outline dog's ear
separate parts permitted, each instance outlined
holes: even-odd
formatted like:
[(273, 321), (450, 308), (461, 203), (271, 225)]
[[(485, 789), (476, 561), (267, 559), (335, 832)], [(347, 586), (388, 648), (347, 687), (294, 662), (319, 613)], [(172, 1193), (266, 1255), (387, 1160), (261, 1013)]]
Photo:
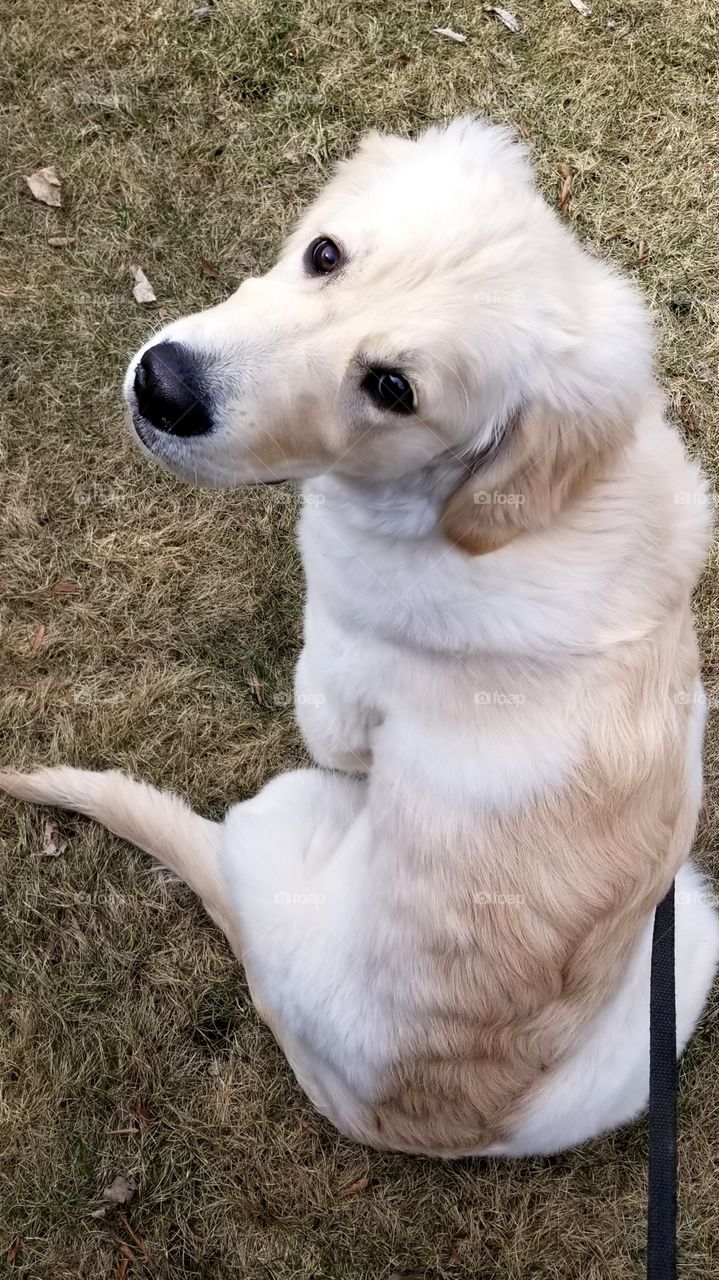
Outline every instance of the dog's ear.
[(478, 555), (497, 550), (521, 534), (545, 529), (610, 467), (612, 460), (632, 437), (638, 417), (651, 403), (657, 412), (657, 390), (653, 374), (651, 330), (641, 301), (629, 284), (587, 253), (565, 245), (564, 254), (571, 267), (572, 292), (550, 300), (535, 341), (542, 360), (534, 368), (532, 382), (523, 388), (524, 405), (506, 427), (497, 431), (497, 445), (490, 458), (451, 495), (440, 518), (446, 538), (472, 555)]
[(562, 422), (551, 413), (536, 409), (518, 412), (499, 444), (494, 459), (463, 482), (446, 503), (440, 523), (444, 535), (455, 545), (471, 555), (483, 555), (499, 549), (524, 532), (537, 532), (547, 527), (588, 488), (631, 432), (630, 426), (616, 428), (611, 434), (592, 437), (570, 422)]

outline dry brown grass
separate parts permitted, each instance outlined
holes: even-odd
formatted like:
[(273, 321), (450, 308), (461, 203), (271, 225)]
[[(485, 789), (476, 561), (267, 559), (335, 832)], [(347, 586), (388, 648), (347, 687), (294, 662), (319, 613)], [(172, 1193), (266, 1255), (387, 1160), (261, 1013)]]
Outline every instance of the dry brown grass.
[[(205, 811), (217, 812), (302, 754), (284, 699), (299, 642), (300, 580), (292, 540), (293, 502), (286, 492), (209, 495), (184, 488), (136, 458), (124, 437), (117, 386), (127, 359), (153, 320), (131, 301), (129, 263), (142, 263), (169, 315), (219, 299), (246, 270), (262, 268), (296, 209), (362, 130), (377, 123), (404, 131), (467, 109), (521, 124), (533, 141), (543, 187), (555, 199), (564, 163), (575, 174), (570, 216), (583, 238), (632, 271), (656, 310), (664, 381), (687, 439), (715, 475), (719, 464), (716, 323), (719, 307), (715, 214), (719, 169), (713, 74), (718, 18), (709, 0), (596, 2), (587, 21), (565, 0), (513, 3), (524, 29), (515, 37), (476, 5), (405, 0), (219, 0), (208, 23), (192, 18), (192, 0), (2, 0), (6, 89), (0, 119), (10, 171), (0, 213), (3, 303), (1, 480), (2, 762), (66, 760), (97, 766), (114, 763), (185, 792)], [(3, 1095), (0, 1244), (23, 1238), (12, 1273), (37, 1280), (118, 1277), (124, 1225), (88, 1216), (98, 1192), (118, 1173), (134, 1173), (140, 1185), (129, 1218), (155, 1263), (133, 1262), (129, 1276), (386, 1279), (395, 1274), (492, 1280), (621, 1280), (642, 1274), (646, 1133), (641, 1125), (558, 1159), (449, 1165), (373, 1155), (340, 1139), (301, 1099), (268, 1032), (260, 1026), (226, 945), (186, 890), (149, 873), (145, 860), (84, 821), (62, 816), (63, 857), (38, 858), (43, 816), (5, 803), (0, 820), (4, 922), (0, 936)], [(711, 1011), (682, 1065), (682, 1242), (685, 1280), (708, 1276), (719, 1241), (715, 1172), (719, 1125), (715, 1068), (719, 1038)], [(709, 688), (718, 688), (716, 560), (697, 601)], [(699, 855), (710, 865), (719, 828), (719, 768), (712, 721), (708, 746), (709, 796)], [(54, 163), (63, 181), (64, 208), (50, 212), (30, 199), (21, 175)], [(155, 1119), (137, 1135), (115, 1135), (145, 1107)], [(463, 47), (431, 33), (447, 24), (469, 36)], [(67, 248), (48, 247), (48, 234), (76, 236)], [(368, 1188), (345, 1197), (341, 1189), (366, 1175)], [(217, 280), (202, 275), (202, 256), (218, 264)], [(262, 682), (263, 706), (252, 695), (252, 676)], [(54, 591), (57, 582), (78, 584), (75, 594)]]

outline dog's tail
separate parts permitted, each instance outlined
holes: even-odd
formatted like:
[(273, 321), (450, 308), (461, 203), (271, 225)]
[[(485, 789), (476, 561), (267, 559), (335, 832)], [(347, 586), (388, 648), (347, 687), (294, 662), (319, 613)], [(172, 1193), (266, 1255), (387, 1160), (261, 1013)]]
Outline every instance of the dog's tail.
[(82, 813), (99, 821), (116, 834), (134, 844), (181, 877), (203, 900), (211, 915), (222, 914), (223, 888), (219, 868), (219, 834), (221, 825), (195, 814), (181, 798), (132, 779), (119, 771), (95, 772), (62, 766), (55, 768), (45, 768), (29, 774), (0, 773), (0, 788), (22, 800), (54, 805)]

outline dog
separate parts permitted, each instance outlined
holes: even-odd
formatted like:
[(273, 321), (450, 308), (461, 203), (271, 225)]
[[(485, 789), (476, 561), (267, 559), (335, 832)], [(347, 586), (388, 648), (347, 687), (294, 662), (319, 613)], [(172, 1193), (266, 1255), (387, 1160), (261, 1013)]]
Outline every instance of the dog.
[(77, 809), (148, 852), (192, 886), (244, 965), (253, 998), (309, 1098), (345, 1135), (376, 1148), (441, 1156), (550, 1154), (634, 1119), (647, 1104), (650, 948), (653, 910), (677, 877), (677, 1037), (681, 1051), (701, 1014), (719, 960), (719, 922), (706, 885), (689, 858), (700, 805), (704, 703), (689, 600), (711, 538), (707, 486), (664, 417), (646, 311), (630, 283), (581, 246), (537, 191), (525, 150), (506, 129), (462, 118), (411, 140), (372, 133), (337, 171), (262, 279), (248, 279), (225, 303), (169, 324), (132, 358), (124, 388), (136, 443), (145, 454), (185, 480), (211, 487), (301, 480), (300, 542), (306, 583), (305, 638), (295, 680), (296, 716), (314, 764), (271, 779), (253, 799), (230, 807), (222, 824), (199, 817), (179, 798), (125, 777), (60, 767), (1, 777), (14, 797)]

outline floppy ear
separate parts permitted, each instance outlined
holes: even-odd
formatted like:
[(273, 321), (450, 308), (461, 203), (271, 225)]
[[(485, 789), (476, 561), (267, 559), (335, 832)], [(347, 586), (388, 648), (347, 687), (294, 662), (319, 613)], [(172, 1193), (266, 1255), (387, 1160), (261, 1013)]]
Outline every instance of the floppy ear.
[(597, 479), (631, 438), (640, 412), (658, 397), (652, 364), (652, 339), (643, 304), (628, 282), (565, 238), (564, 252), (573, 291), (559, 295), (559, 304), (543, 316), (535, 331), (538, 355), (534, 383), (524, 389), (525, 405), (501, 434), (495, 454), (450, 497), (440, 520), (446, 538), (470, 554), (478, 555), (497, 550), (522, 533), (545, 529)]
[(590, 434), (547, 410), (534, 409), (520, 412), (506, 432), (504, 442), (499, 444), (496, 459), (465, 480), (447, 502), (440, 521), (443, 533), (455, 545), (471, 555), (482, 555), (499, 549), (524, 532), (540, 530), (549, 526), (558, 515), (586, 490), (631, 432), (630, 423), (615, 425), (611, 434)]

